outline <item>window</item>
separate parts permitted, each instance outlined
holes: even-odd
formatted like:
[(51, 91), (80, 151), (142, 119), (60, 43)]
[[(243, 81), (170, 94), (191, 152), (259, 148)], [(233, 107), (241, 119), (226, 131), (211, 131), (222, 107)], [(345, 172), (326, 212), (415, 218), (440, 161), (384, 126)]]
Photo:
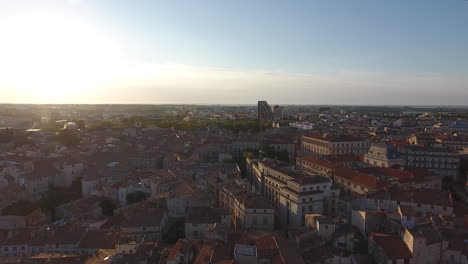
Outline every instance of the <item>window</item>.
[(309, 206), (309, 212), (312, 212), (313, 208), (312, 206)]
[(323, 188), (326, 189), (327, 189), (327, 185), (323, 185)]

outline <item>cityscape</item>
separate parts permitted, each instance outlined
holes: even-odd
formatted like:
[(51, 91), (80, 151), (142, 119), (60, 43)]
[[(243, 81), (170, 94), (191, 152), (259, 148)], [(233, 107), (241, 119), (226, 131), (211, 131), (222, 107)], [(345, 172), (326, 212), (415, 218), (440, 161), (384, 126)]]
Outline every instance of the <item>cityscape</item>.
[(468, 198), (468, 114), (465, 108), (449, 108), (346, 106), (293, 106), (271, 105), (266, 101), (259, 101), (257, 106), (189, 105), (1, 105), (0, 110), (0, 186), (1, 190), (0, 243), (0, 263), (463, 263), (467, 260)]
[(0, 0), (0, 264), (468, 264), (468, 0), (410, 0), (299, 0), (291, 1), (269, 0), (137, 0)]

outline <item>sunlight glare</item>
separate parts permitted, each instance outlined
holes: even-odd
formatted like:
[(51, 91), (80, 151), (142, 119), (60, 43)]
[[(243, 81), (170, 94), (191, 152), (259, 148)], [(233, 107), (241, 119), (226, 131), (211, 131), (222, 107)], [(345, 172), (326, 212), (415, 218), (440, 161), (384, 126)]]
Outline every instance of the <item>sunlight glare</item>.
[(117, 45), (94, 27), (75, 18), (66, 17), (59, 14), (47, 14), (44, 13), (19, 17), (11, 17), (0, 21), (0, 69), (2, 73), (0, 84), (9, 88), (18, 90), (18, 94), (25, 93), (37, 99), (45, 98), (49, 101), (70, 96), (77, 96), (86, 90), (94, 89), (111, 81), (112, 77), (119, 62), (119, 51)]

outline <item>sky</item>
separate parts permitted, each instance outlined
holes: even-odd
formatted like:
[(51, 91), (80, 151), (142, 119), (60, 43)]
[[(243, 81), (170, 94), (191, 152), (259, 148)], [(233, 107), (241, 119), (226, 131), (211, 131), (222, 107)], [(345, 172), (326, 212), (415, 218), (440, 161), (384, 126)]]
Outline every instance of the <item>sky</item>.
[(468, 0), (462, 0), (293, 0), (169, 0), (0, 0), (0, 103), (84, 103), (157, 104), (254, 104), (260, 99), (275, 104), (353, 104), (378, 105), (467, 105), (468, 91)]

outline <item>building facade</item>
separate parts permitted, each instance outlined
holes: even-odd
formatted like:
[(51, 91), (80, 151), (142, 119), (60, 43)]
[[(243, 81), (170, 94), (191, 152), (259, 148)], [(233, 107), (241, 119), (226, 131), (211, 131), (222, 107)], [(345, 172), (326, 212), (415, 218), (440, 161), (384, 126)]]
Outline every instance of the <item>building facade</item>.
[(396, 165), (405, 166), (405, 159), (401, 158), (397, 148), (395, 146), (385, 143), (372, 143), (368, 152), (364, 156), (364, 161), (372, 166), (379, 167), (391, 167)]
[(302, 150), (302, 155), (313, 155), (317, 156), (324, 155), (333, 155), (346, 154), (363, 155), (367, 153), (370, 145), (370, 141), (368, 139), (360, 138), (354, 136), (346, 135), (336, 136), (323, 134), (321, 135), (303, 135), (301, 140)]
[(459, 153), (453, 150), (441, 148), (432, 148), (416, 146), (408, 146), (399, 150), (405, 161), (407, 167), (418, 168), (423, 168), (427, 169), (435, 174), (440, 176), (444, 176), (457, 177), (458, 175), (460, 163), (460, 157)]
[(248, 170), (252, 175), (251, 176), (253, 189), (258, 193), (262, 194), (272, 205), (276, 210), (276, 216), (281, 226), (305, 226), (305, 214), (322, 214), (324, 205), (326, 199), (339, 194), (339, 190), (332, 190), (332, 184), (331, 180), (317, 175), (313, 175), (295, 170), (284, 163), (267, 159), (261, 161), (257, 160), (248, 160), (247, 164)]

